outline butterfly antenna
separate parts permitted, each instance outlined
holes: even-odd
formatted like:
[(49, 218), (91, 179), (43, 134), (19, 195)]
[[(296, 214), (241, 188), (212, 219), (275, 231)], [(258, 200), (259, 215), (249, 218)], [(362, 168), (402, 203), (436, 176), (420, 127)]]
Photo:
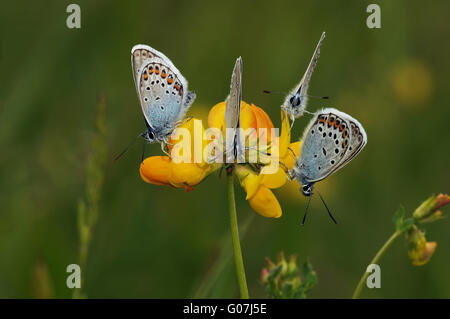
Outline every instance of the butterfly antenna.
[(287, 94), (287, 92), (277, 91), (263, 90), (263, 93), (270, 94), (274, 93), (275, 94)]
[(321, 194), (319, 194), (321, 193), (317, 191), (317, 194), (318, 192), (320, 198), (326, 209), (330, 217), (333, 221), (336, 225), (337, 223), (337, 221), (336, 220), (331, 213), (331, 212), (325, 202)]
[(114, 161), (116, 161), (123, 156), (136, 141), (136, 140), (144, 135), (144, 133), (142, 133), (140, 134), (130, 142), (130, 144), (118, 155), (114, 158)]
[(312, 194), (313, 196), (312, 191), (309, 197), (307, 205), (302, 221), (302, 226), (304, 226), (306, 219), (307, 213), (310, 205)]
[(194, 118), (193, 116), (189, 116), (184, 119), (178, 122), (178, 126), (181, 126), (192, 120)]
[(329, 99), (329, 96), (316, 96), (307, 94), (305, 95), (304, 96), (312, 98), (321, 99)]

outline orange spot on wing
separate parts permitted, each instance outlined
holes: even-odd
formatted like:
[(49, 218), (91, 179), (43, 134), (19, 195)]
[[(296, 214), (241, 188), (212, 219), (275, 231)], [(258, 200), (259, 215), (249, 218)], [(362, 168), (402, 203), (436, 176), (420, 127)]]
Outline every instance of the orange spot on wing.
[(328, 120), (328, 127), (331, 127), (332, 126), (334, 122), (331, 121), (329, 117)]

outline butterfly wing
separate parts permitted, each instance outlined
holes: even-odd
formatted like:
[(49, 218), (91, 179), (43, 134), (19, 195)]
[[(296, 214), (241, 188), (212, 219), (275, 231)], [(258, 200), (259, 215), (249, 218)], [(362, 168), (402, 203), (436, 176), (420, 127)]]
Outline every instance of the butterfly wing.
[(286, 98), (283, 105), (286, 106), (287, 110), (291, 113), (293, 113), (294, 117), (297, 117), (302, 115), (307, 103), (308, 98), (307, 93), (312, 74), (317, 64), (320, 54), (320, 49), (323, 41), (325, 37), (325, 32), (323, 32), (319, 41), (309, 64), (304, 75), (299, 83)]
[(236, 61), (232, 75), (230, 87), (230, 93), (226, 100), (226, 110), (225, 114), (226, 126), (228, 128), (237, 129), (239, 125), (240, 116), (240, 109), (242, 94), (242, 60), (240, 56)]
[(238, 133), (239, 135), (240, 119), (240, 110), (242, 95), (242, 59), (240, 56), (236, 61), (232, 75), (230, 89), (230, 93), (226, 100), (226, 104), (225, 119), (227, 129), (232, 129), (233, 135), (229, 137), (227, 133), (226, 147), (227, 151), (232, 149), (235, 156), (237, 151), (235, 148), (238, 147), (236, 143), (239, 139)]
[(297, 159), (296, 164), (302, 183), (306, 182), (309, 183), (320, 181), (334, 172), (345, 164), (346, 157), (350, 143), (350, 126), (347, 115), (333, 108), (329, 108), (317, 112), (306, 129), (302, 138), (303, 142), (301, 153), (301, 157)]
[(346, 119), (350, 126), (350, 139), (348, 151), (345, 155), (343, 160), (340, 164), (339, 168), (342, 167), (350, 161), (363, 149), (367, 142), (367, 135), (362, 125), (355, 119), (349, 115), (344, 113), (343, 115)]
[(131, 56), (133, 76), (144, 116), (147, 122), (157, 135), (163, 136), (171, 133), (177, 121), (183, 119), (188, 109), (195, 98), (195, 93), (187, 91), (188, 83), (181, 73), (165, 55), (147, 45), (137, 45), (132, 48)]

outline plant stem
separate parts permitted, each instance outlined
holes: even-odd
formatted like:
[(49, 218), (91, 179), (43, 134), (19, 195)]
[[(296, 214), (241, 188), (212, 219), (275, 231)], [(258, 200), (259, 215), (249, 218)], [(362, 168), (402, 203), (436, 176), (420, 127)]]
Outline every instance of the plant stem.
[(240, 244), (239, 234), (238, 227), (235, 202), (234, 185), (233, 175), (231, 172), (228, 176), (228, 197), (229, 205), (230, 221), (232, 240), (235, 262), (236, 269), (238, 280), (240, 292), (241, 299), (247, 299), (249, 298), (244, 266)]
[(80, 199), (78, 207), (78, 230), (80, 239), (79, 260), (79, 264), (81, 271), (81, 278), (80, 276), (81, 287), (73, 290), (72, 298), (77, 299), (82, 298), (86, 298), (86, 294), (84, 293), (85, 273), (89, 247), (93, 230), (97, 222), (99, 214), (99, 204), (103, 185), (106, 157), (106, 139), (105, 116), (105, 97), (101, 95), (97, 107), (97, 112), (95, 122), (95, 133), (92, 142), (89, 158), (86, 169), (86, 192), (85, 199)]
[[(377, 264), (379, 260), (381, 257), (391, 245), (397, 237), (398, 237), (403, 233), (399, 231), (396, 231), (385, 243), (377, 253), (370, 263), (371, 264)], [(352, 298), (354, 299), (358, 299), (362, 290), (363, 287), (369, 274), (367, 271), (365, 271), (358, 284), (353, 294)]]

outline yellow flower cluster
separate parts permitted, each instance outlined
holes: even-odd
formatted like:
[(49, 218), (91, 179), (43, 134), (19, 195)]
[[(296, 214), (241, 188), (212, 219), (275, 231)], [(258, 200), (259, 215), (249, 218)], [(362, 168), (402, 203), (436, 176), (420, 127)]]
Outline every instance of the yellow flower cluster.
[[(282, 124), (280, 136), (271, 141), (271, 136), (267, 135), (267, 142), (278, 149), (279, 156), (272, 160), (277, 160), (281, 165), (276, 173), (272, 174), (259, 173), (247, 165), (236, 165), (234, 172), (247, 194), (246, 198), (253, 209), (262, 216), (278, 218), (283, 214), (279, 202), (271, 190), (283, 186), (287, 181), (285, 172), (286, 168), (291, 169), (295, 162), (295, 157), (299, 155), (301, 142), (290, 143), (290, 121), (283, 110), (281, 116)], [(151, 156), (142, 162), (140, 168), (140, 175), (145, 182), (157, 185), (167, 185), (177, 188), (183, 188), (189, 192), (205, 178), (225, 165), (217, 162), (209, 163), (203, 160), (199, 163), (195, 163), (193, 157), (190, 163), (183, 162), (179, 163), (171, 160), (170, 156)], [(243, 130), (253, 129), (257, 132), (270, 132), (274, 127), (270, 118), (262, 109), (252, 104), (241, 102), (240, 125)], [(225, 122), (225, 115), (226, 103), (222, 102), (215, 105), (210, 111), (208, 117), (208, 124), (210, 128), (214, 128), (224, 131), (226, 127)], [(194, 120), (189, 120), (178, 128), (184, 128), (192, 132), (191, 138), (194, 139)], [(169, 154), (176, 141), (169, 140)], [(202, 140), (202, 151), (208, 144), (209, 140)], [(259, 133), (254, 136), (249, 136), (255, 141), (260, 138)], [(194, 140), (190, 144), (194, 148)], [(204, 129), (202, 125), (202, 138)], [(194, 154), (193, 148), (190, 154)]]

